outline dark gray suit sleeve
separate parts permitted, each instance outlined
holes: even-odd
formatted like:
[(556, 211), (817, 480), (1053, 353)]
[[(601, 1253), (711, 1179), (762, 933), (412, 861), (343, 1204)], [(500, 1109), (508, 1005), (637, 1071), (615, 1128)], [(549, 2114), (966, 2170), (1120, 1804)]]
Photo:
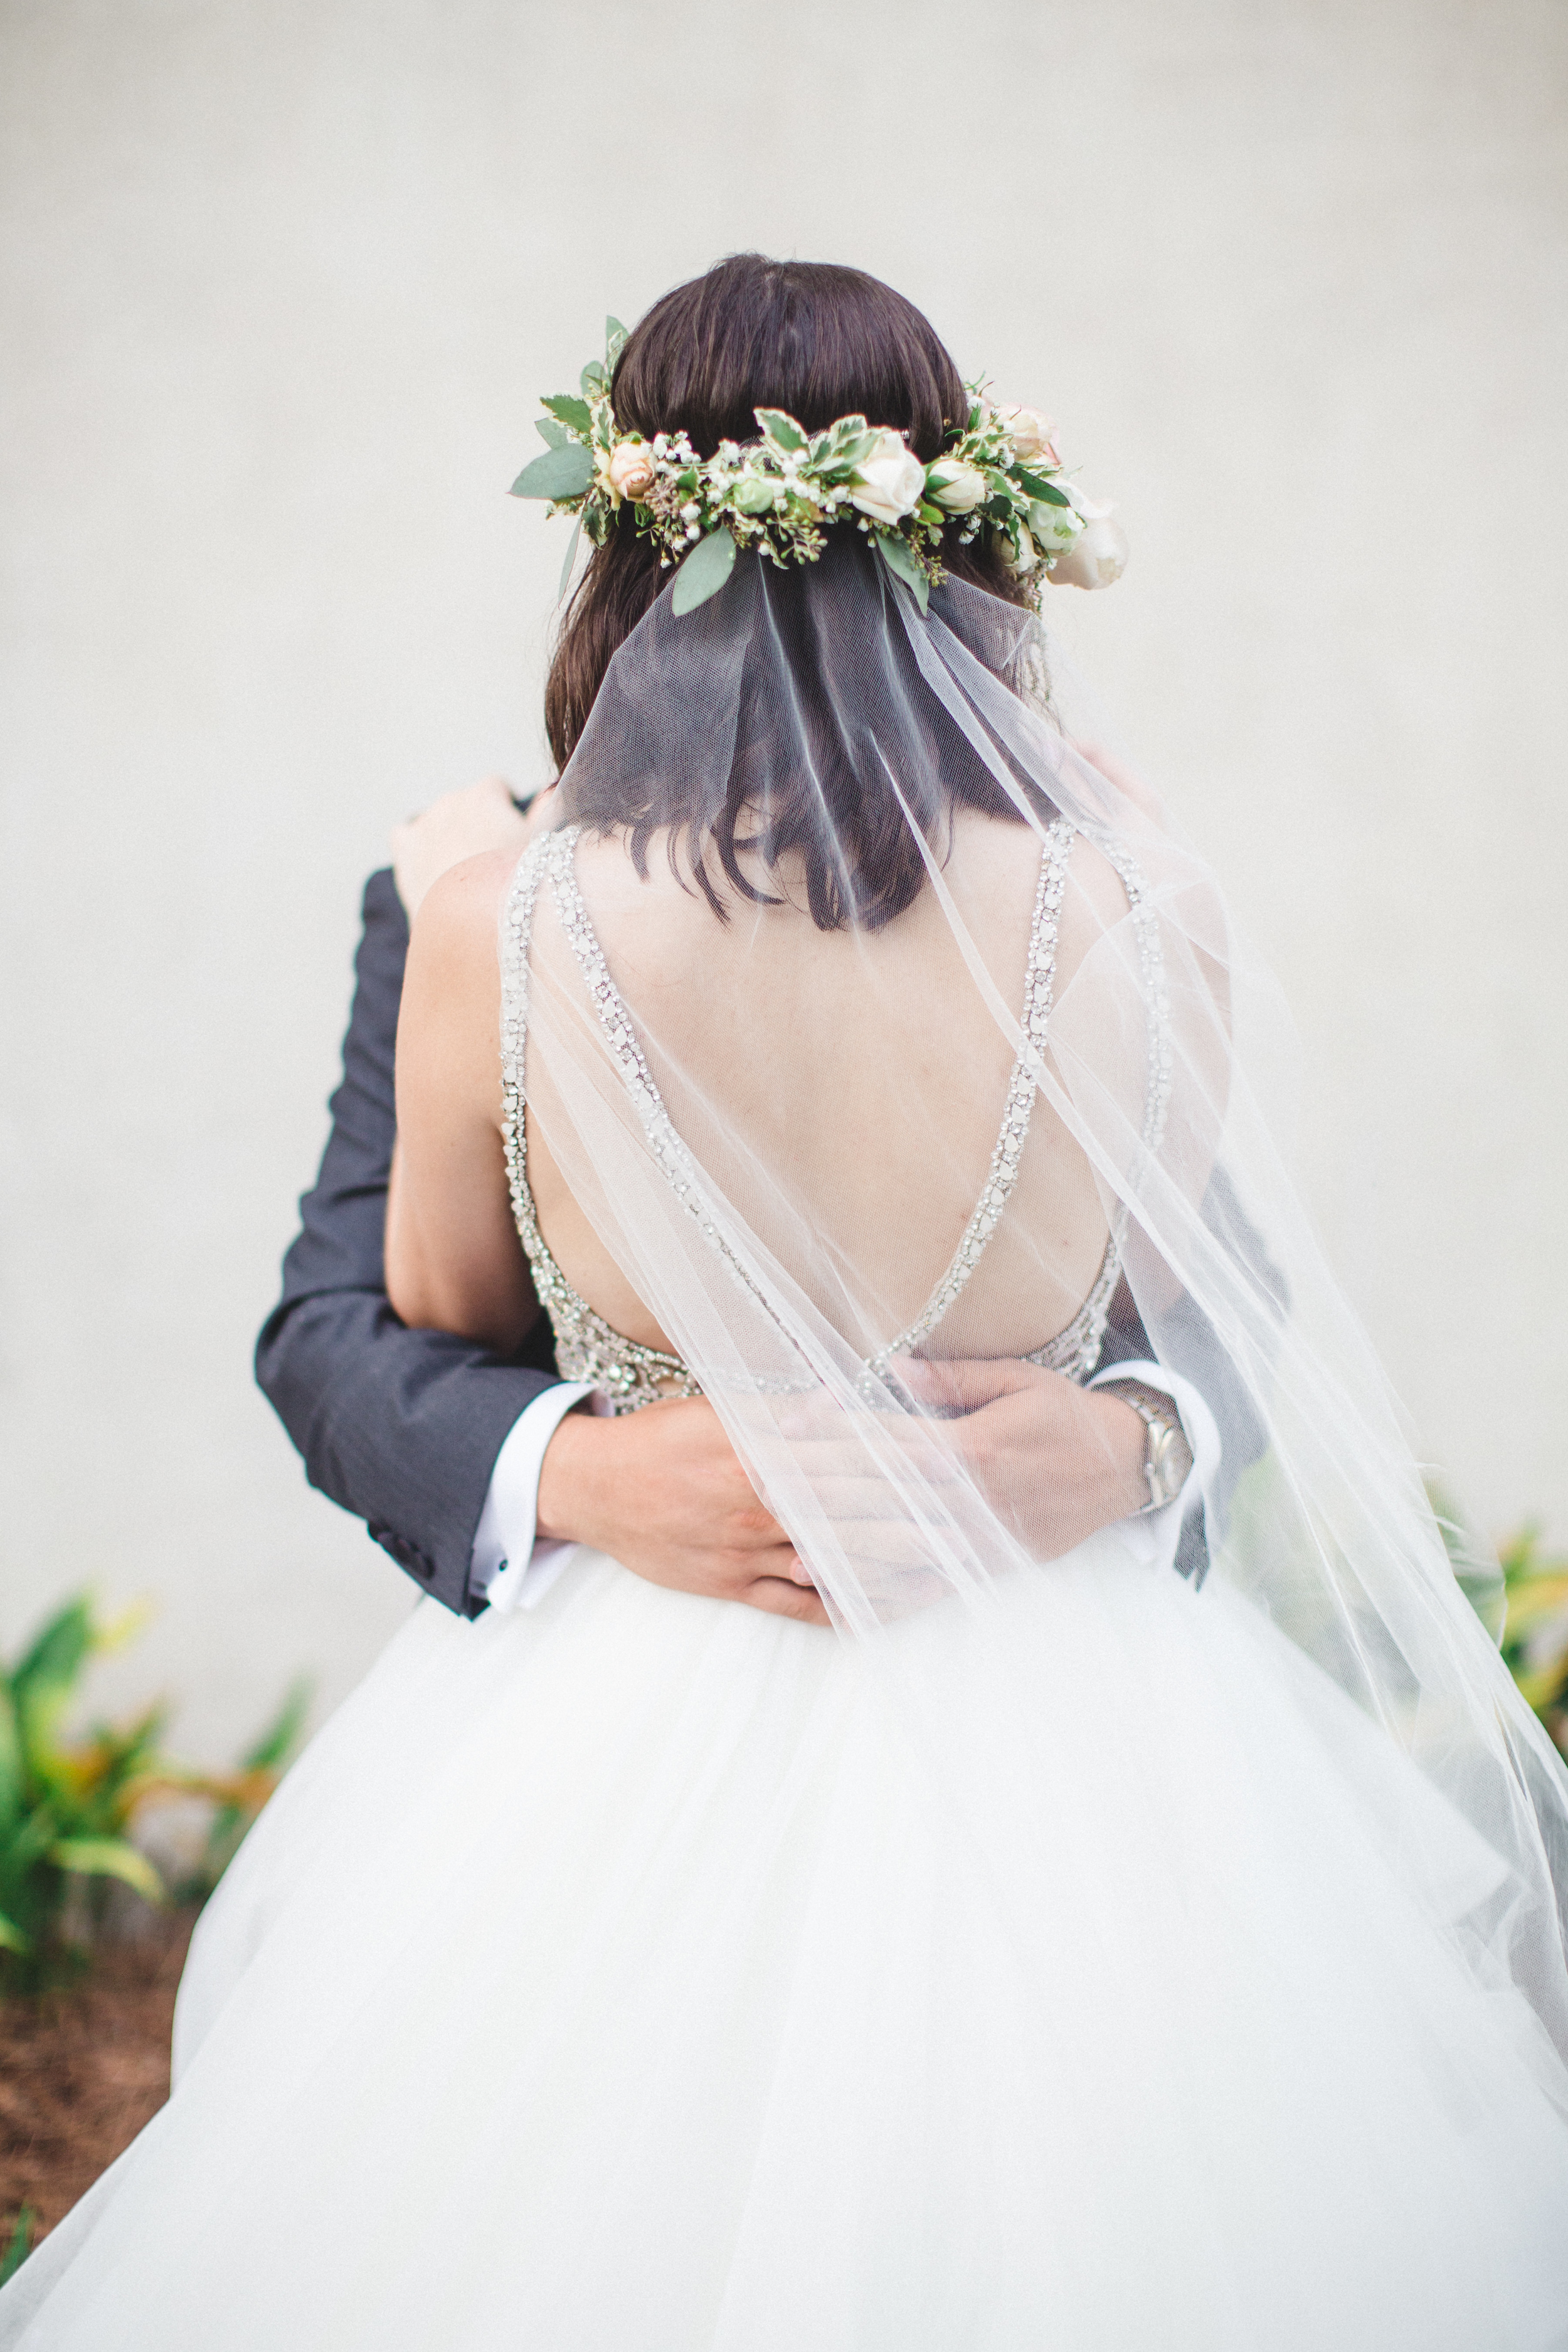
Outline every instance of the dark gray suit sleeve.
[(468, 1587), (470, 1550), (497, 1455), (521, 1411), (557, 1378), (542, 1315), (529, 1344), (511, 1360), (450, 1335), (405, 1328), (384, 1294), (383, 1225), (395, 1125), (394, 1047), (409, 930), (390, 870), (368, 881), (342, 1081), (330, 1103), (332, 1126), (316, 1187), (300, 1201), (301, 1230), (285, 1258), (282, 1297), (261, 1331), (256, 1360), (257, 1380), (302, 1455), (309, 1482), (367, 1523), (369, 1532), (426, 1591), (461, 1614), (478, 1613)]

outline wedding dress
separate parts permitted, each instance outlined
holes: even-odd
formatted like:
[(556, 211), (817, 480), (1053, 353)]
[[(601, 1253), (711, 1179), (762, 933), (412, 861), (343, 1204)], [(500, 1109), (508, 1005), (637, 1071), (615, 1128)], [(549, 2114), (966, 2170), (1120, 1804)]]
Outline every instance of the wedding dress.
[[(0, 2343), (36, 2352), (434, 2352), (484, 2345), (588, 2352), (1552, 2352), (1568, 2346), (1568, 2109), (1561, 1933), (1550, 1887), (1559, 1770), (1450, 1575), (1375, 1385), (1251, 1120), (1239, 961), (1192, 853), (1070, 749), (1060, 662), (1043, 698), (1028, 617), (951, 587), (923, 615), (854, 551), (780, 583), (756, 571), (682, 623), (661, 605), (619, 655), (564, 789), (566, 823), (524, 855), (502, 925), (503, 1045), (512, 1201), (563, 1368), (624, 1412), (700, 1389), (713, 1399), (829, 1601), (832, 1632), (655, 1586), (584, 1550), (536, 1610), (464, 1622), (426, 1601), (287, 1779), (204, 1915), (180, 1996), (174, 2098), (0, 2296)], [(1123, 1284), (1183, 1401), (1199, 1457), (1188, 1496), (1040, 1564), (961, 1465), (947, 1421), (919, 1410), (911, 1358), (1002, 1354), (1088, 1381)], [(822, 926), (820, 891), (892, 866), (832, 806), (831, 762), (776, 664), (889, 776), (923, 861), (914, 897), (886, 919)], [(732, 832), (715, 915), (660, 778), (712, 827), (721, 800), (789, 814), (769, 762), (817, 777), (837, 860)], [(628, 1337), (581, 1292), (535, 1200), (536, 1160), (555, 1169), (668, 1344)], [(920, 762), (956, 759), (941, 710), (1017, 809), (929, 812)], [(1195, 1507), (1214, 1564), (1201, 1585), (1173, 1564)], [(630, 778), (639, 797), (604, 834), (604, 800)]]

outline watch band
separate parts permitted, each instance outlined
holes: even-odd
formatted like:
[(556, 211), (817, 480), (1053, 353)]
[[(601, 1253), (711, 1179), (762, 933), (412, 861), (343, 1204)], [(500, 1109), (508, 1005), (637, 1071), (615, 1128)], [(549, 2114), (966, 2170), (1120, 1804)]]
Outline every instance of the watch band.
[(1150, 1497), (1137, 1516), (1163, 1508), (1179, 1496), (1191, 1473), (1195, 1456), (1173, 1400), (1166, 1392), (1134, 1380), (1101, 1382), (1100, 1392), (1116, 1395), (1132, 1407), (1146, 1426), (1144, 1473)]

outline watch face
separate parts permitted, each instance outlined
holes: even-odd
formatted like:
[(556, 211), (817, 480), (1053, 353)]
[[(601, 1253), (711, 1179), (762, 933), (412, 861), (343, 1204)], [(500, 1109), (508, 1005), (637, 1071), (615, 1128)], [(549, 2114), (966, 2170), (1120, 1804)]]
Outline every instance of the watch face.
[(1182, 1489), (1192, 1465), (1192, 1453), (1180, 1429), (1150, 1420), (1149, 1428), (1147, 1470), (1152, 1496), (1156, 1507), (1174, 1500)]

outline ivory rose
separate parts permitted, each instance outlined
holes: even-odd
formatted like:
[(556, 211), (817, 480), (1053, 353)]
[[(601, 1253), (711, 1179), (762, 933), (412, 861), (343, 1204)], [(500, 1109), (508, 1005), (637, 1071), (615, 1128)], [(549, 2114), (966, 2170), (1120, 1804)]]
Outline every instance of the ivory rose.
[(918, 504), (925, 486), (925, 472), (920, 461), (907, 449), (901, 434), (889, 428), (879, 433), (873, 450), (858, 463), (856, 481), (849, 488), (852, 504), (874, 522), (886, 526), (894, 526)]
[(1031, 502), (1029, 514), (1030, 527), (1034, 537), (1048, 555), (1070, 548), (1081, 534), (1085, 520), (1073, 505), (1061, 506), (1038, 500)]
[(979, 504), (986, 495), (986, 477), (977, 468), (960, 461), (940, 461), (930, 469), (925, 478), (928, 495), (943, 509), (951, 513), (968, 512)]
[(1018, 405), (1000, 408), (996, 412), (1011, 437), (1018, 456), (1027, 463), (1059, 471), (1062, 461), (1055, 441), (1056, 425), (1052, 420), (1032, 407)]
[(1089, 521), (1074, 545), (1057, 559), (1049, 575), (1053, 583), (1092, 590), (1113, 585), (1124, 570), (1130, 550), (1126, 534), (1106, 509)]
[(615, 499), (630, 499), (634, 502), (641, 500), (652, 486), (654, 477), (653, 453), (645, 444), (626, 440), (617, 444), (610, 455), (607, 475), (610, 488)]

